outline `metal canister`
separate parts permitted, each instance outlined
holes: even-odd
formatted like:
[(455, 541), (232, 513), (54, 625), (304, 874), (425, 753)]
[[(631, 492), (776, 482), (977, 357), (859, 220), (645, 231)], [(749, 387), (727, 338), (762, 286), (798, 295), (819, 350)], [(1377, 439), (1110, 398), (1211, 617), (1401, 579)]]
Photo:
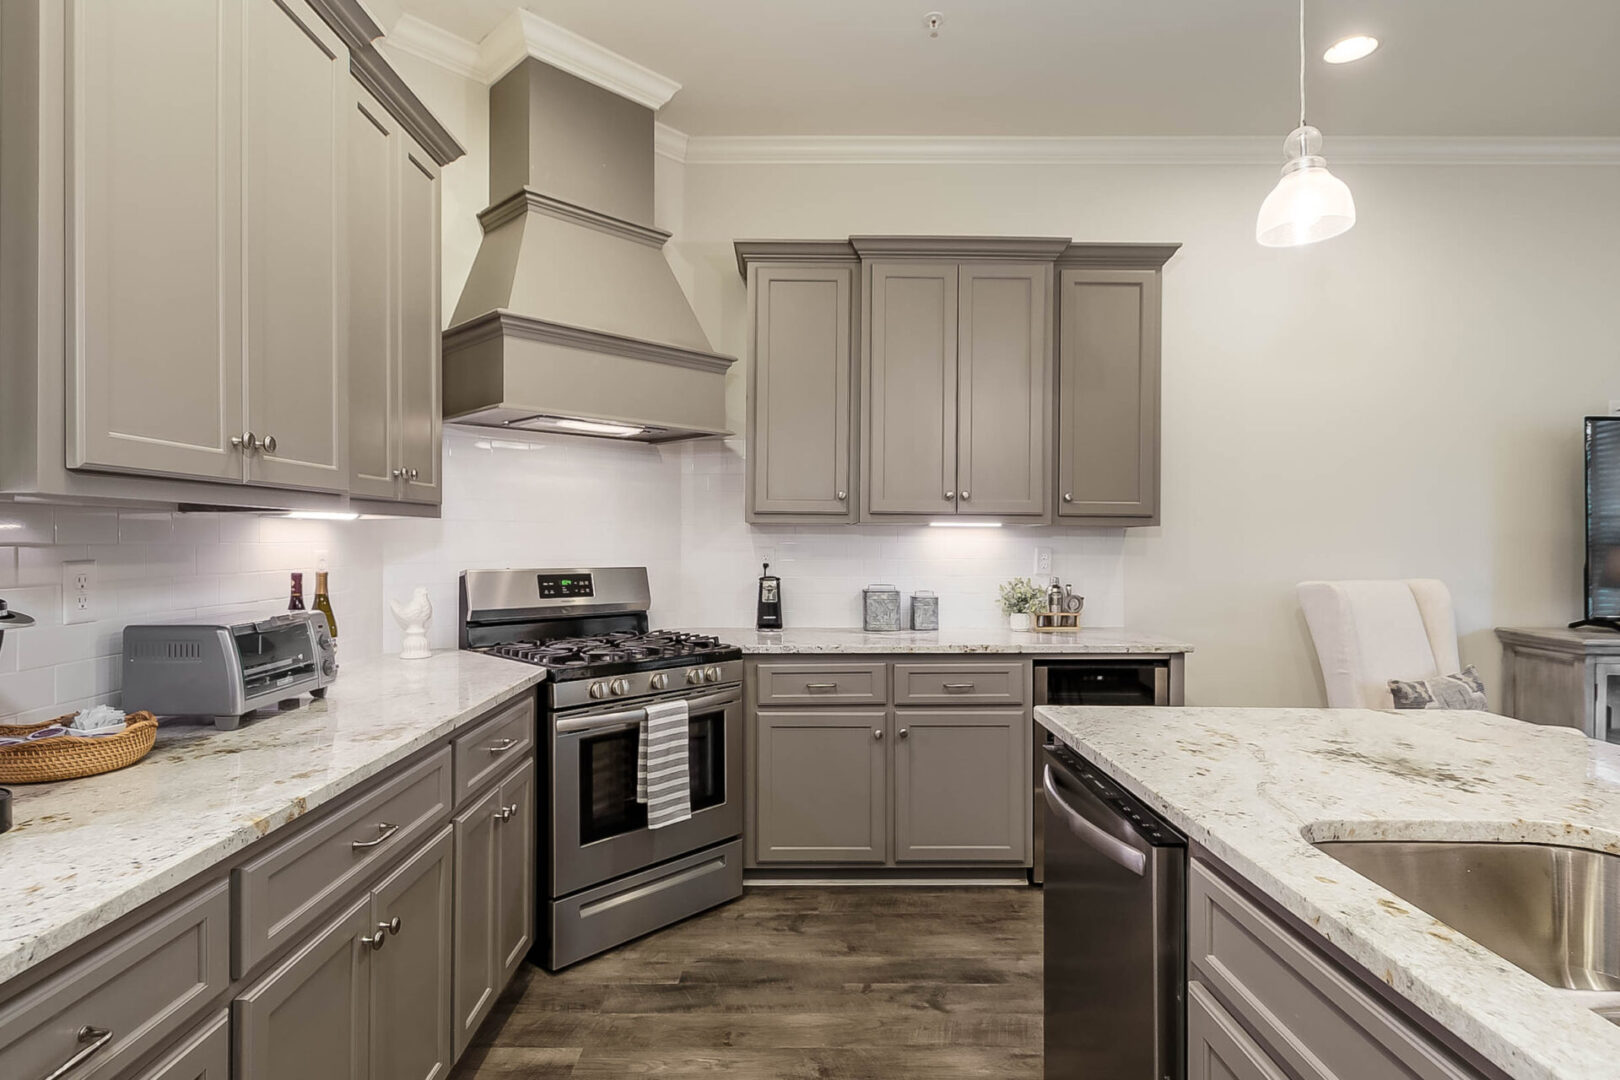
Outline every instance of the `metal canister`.
[(912, 593), (910, 614), (911, 630), (930, 631), (939, 629), (939, 605), (937, 596), (933, 591), (921, 590)]
[(901, 630), (901, 598), (898, 588), (889, 584), (874, 584), (863, 589), (863, 629), (868, 632), (888, 632)]

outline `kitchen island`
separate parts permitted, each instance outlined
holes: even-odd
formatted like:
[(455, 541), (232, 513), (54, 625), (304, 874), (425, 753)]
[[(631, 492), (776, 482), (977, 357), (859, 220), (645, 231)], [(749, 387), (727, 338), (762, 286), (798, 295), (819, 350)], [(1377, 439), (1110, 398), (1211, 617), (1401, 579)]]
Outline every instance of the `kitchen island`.
[(1594, 742), (1571, 730), (1537, 726), (1483, 713), (1295, 709), (1163, 708), (1038, 708), (1037, 721), (1188, 837), (1196, 866), (1205, 859), (1247, 892), (1369, 983), (1380, 982), (1429, 1030), (1482, 1059), (1476, 1072), (1436, 1075), (1504, 1075), (1519, 1080), (1612, 1080), (1620, 1071), (1620, 1028), (1594, 1010), (1620, 1004), (1620, 994), (1573, 991), (1548, 985), (1313, 846), (1332, 841), (1460, 841), (1564, 845), (1610, 853), (1620, 852), (1620, 748)]

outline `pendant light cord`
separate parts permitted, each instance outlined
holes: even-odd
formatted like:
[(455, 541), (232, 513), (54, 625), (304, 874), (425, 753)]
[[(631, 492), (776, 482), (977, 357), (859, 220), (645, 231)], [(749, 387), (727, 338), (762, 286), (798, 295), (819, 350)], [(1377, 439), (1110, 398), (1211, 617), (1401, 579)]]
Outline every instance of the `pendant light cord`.
[(1306, 62), (1305, 49), (1305, 0), (1300, 0), (1299, 11), (1299, 85), (1300, 107), (1300, 127), (1306, 126), (1305, 89)]

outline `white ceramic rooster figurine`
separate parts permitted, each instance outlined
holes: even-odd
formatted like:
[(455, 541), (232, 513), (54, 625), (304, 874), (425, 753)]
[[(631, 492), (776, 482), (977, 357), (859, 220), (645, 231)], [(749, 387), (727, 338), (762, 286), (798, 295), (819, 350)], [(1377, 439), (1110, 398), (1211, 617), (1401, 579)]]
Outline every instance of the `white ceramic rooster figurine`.
[(402, 651), (400, 655), (402, 659), (423, 659), (431, 656), (431, 650), (428, 645), (427, 630), (432, 618), (432, 607), (426, 587), (416, 587), (408, 604), (403, 605), (390, 599), (390, 605), (395, 619), (403, 632)]

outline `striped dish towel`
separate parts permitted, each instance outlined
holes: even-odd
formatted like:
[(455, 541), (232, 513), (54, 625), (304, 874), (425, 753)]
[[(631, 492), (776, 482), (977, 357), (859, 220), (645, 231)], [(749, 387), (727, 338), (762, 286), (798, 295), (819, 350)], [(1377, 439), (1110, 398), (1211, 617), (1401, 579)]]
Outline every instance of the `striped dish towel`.
[(692, 818), (689, 758), (689, 709), (684, 699), (651, 704), (646, 708), (638, 739), (637, 801), (648, 806), (648, 827), (655, 830)]

